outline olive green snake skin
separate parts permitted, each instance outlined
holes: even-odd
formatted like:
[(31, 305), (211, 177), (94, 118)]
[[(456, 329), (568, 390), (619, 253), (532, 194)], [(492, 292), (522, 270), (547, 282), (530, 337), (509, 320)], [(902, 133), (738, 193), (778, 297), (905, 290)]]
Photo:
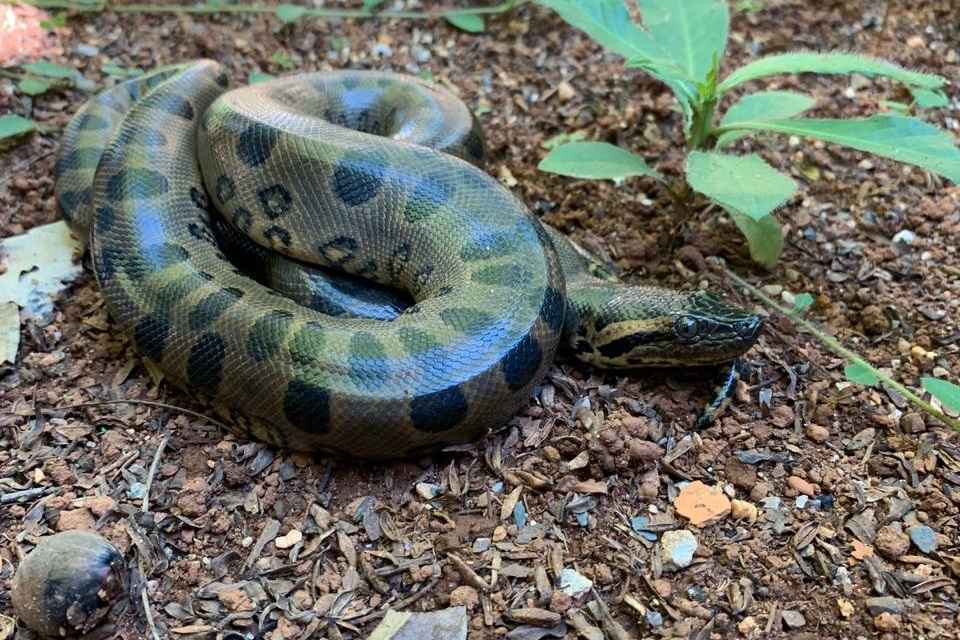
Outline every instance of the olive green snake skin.
[(471, 113), (461, 101), (434, 84), (390, 73), (359, 71), (306, 74), (227, 91), (227, 75), (216, 62), (199, 61), (161, 69), (113, 87), (87, 102), (67, 127), (56, 166), (56, 198), (66, 220), (89, 242), (95, 274), (110, 314), (144, 357), (158, 365), (169, 381), (216, 406), (238, 432), (280, 446), (377, 458), (408, 456), (475, 439), (511, 418), (525, 403), (564, 341), (581, 360), (606, 367), (715, 364), (733, 359), (753, 345), (761, 324), (757, 317), (726, 306), (705, 293), (623, 285), (560, 234), (540, 224), (512, 194), (481, 169), (483, 143)]

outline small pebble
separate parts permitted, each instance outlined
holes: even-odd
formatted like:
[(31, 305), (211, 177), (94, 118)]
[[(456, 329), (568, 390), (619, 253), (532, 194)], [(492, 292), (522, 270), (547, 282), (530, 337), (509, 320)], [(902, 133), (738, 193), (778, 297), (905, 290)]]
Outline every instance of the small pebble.
[(910, 230), (904, 229), (899, 232), (893, 236), (892, 241), (895, 244), (900, 243), (908, 245), (912, 245), (916, 240), (916, 234)]
[(937, 537), (935, 532), (931, 527), (924, 525), (916, 525), (908, 528), (907, 533), (914, 544), (921, 552), (929, 554), (936, 550), (938, 545)]
[(780, 497), (774, 496), (770, 496), (762, 499), (761, 503), (765, 509), (772, 510), (778, 510), (780, 507), (782, 502)]
[(685, 568), (691, 564), (694, 554), (698, 546), (698, 542), (693, 533), (685, 529), (668, 531), (664, 533), (661, 540), (661, 546), (664, 557), (677, 568)]
[(482, 553), (486, 551), (490, 548), (491, 544), (491, 539), (487, 537), (479, 537), (475, 539), (471, 550), (475, 553)]
[(809, 424), (806, 428), (806, 434), (809, 439), (815, 442), (820, 443), (826, 442), (829, 438), (830, 432), (827, 428), (816, 424)]
[(810, 499), (807, 495), (798, 495), (795, 501), (796, 508), (800, 509), (804, 509), (807, 505)]
[(436, 484), (420, 482), (416, 486), (417, 493), (423, 498), (429, 500), (436, 497), (442, 493), (442, 487)]
[(412, 52), (415, 60), (419, 63), (425, 63), (429, 61), (432, 56), (431, 52), (427, 49), (419, 45), (416, 45), (412, 48)]
[(593, 585), (592, 581), (572, 569), (566, 568), (561, 570), (559, 578), (560, 584), (560, 590), (572, 597), (575, 598), (587, 592)]
[(99, 48), (95, 46), (88, 44), (79, 44), (73, 49), (77, 54), (86, 57), (93, 57), (99, 54)]
[(379, 58), (388, 58), (392, 56), (393, 52), (392, 48), (388, 45), (383, 43), (377, 43), (372, 50), (373, 55)]
[(906, 609), (904, 600), (889, 596), (882, 597), (875, 597), (867, 598), (865, 603), (868, 611), (872, 615), (878, 615), (882, 613), (902, 614)]
[(296, 529), (293, 529), (284, 536), (277, 537), (274, 541), (276, 548), (281, 549), (287, 549), (292, 547), (303, 540), (302, 532)]
[(782, 618), (787, 627), (794, 629), (802, 628), (806, 623), (804, 616), (799, 611), (787, 609), (782, 612)]
[(663, 622), (663, 616), (658, 612), (652, 609), (648, 609), (645, 615), (645, 619), (649, 626), (656, 628), (662, 626)]

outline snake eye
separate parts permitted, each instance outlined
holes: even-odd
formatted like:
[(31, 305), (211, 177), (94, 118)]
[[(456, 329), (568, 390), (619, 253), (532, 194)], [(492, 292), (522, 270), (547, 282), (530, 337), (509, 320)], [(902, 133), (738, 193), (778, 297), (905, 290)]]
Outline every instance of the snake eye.
[(699, 320), (690, 316), (680, 316), (675, 322), (674, 330), (679, 338), (686, 342), (692, 342), (699, 338), (701, 328)]

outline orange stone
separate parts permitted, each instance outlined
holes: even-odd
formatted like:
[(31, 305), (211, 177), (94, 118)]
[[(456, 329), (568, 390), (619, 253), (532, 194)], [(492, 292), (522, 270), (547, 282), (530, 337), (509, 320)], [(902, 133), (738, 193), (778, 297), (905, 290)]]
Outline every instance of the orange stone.
[(674, 501), (674, 506), (678, 514), (688, 519), (694, 526), (703, 527), (721, 520), (731, 512), (731, 503), (719, 486), (709, 486), (700, 481), (694, 481), (685, 486)]

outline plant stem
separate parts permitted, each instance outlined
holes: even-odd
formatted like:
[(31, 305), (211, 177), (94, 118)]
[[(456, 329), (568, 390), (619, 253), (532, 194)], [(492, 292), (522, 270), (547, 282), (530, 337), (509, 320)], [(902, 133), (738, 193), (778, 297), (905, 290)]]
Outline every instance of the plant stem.
[(724, 274), (755, 297), (761, 300), (768, 306), (789, 318), (813, 336), (832, 352), (844, 358), (848, 361), (861, 366), (868, 370), (880, 381), (885, 385), (895, 390), (923, 412), (947, 425), (956, 431), (960, 431), (960, 420), (949, 417), (902, 384), (881, 372), (870, 363), (855, 352), (842, 345), (837, 339), (821, 330), (815, 323), (800, 316), (783, 307), (778, 303), (758, 289), (728, 269), (721, 262), (721, 268)]
[(706, 98), (700, 105), (700, 108), (695, 109), (691, 129), (691, 136), (690, 143), (692, 148), (698, 150), (708, 150), (710, 138), (713, 132), (711, 127), (717, 103), (717, 98)]
[[(124, 4), (112, 4), (107, 0), (90, 4), (68, 0), (23, 0), (24, 3), (43, 9), (65, 9), (81, 13), (111, 11), (118, 13), (181, 13), (200, 14), (241, 13), (274, 14), (277, 7), (258, 3), (248, 4), (220, 4), (210, 3), (195, 5)], [(334, 9), (303, 7), (305, 17), (333, 18), (395, 18), (422, 19), (461, 15), (491, 15), (505, 13), (531, 0), (507, 0), (489, 7), (445, 8), (424, 11), (373, 11), (361, 9)], [(21, 0), (0, 0), (0, 4), (14, 4)]]

